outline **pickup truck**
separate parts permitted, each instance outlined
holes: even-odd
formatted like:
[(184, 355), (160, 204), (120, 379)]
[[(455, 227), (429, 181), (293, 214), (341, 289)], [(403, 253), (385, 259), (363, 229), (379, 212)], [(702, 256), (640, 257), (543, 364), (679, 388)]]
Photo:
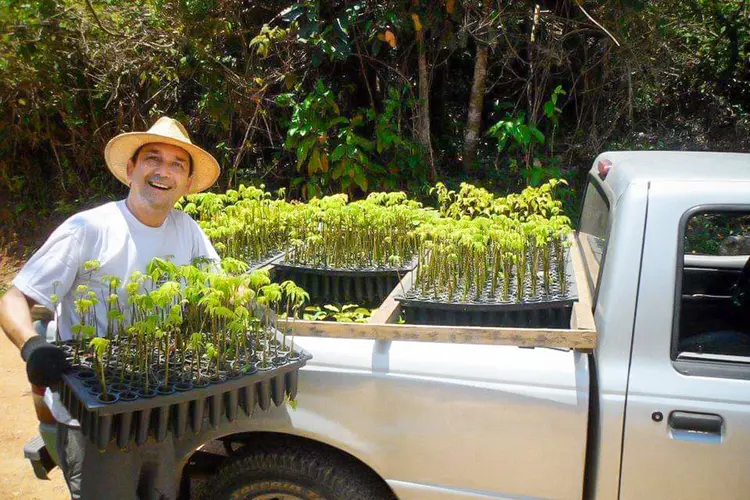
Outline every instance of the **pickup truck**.
[[(303, 337), (297, 342), (315, 357), (301, 372), (297, 407), (285, 405), (244, 420), (223, 423), (213, 431), (174, 442), (174, 459), (160, 465), (159, 473), (178, 485), (184, 499), (202, 489), (205, 498), (362, 500), (396, 498), (401, 500), (488, 499), (750, 499), (750, 331), (749, 316), (750, 267), (741, 242), (743, 230), (750, 230), (750, 154), (651, 152), (606, 152), (597, 157), (590, 170), (570, 256), (574, 259), (580, 300), (571, 327), (595, 332), (596, 343), (588, 348), (518, 346), (346, 338)], [(29, 454), (38, 460), (38, 448)]]

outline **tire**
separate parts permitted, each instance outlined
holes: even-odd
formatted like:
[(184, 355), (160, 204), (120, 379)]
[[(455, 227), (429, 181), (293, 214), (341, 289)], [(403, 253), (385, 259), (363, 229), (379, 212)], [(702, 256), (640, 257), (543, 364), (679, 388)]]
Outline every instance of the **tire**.
[(288, 443), (263, 447), (254, 447), (248, 453), (231, 459), (220, 468), (203, 486), (200, 498), (210, 500), (396, 500), (390, 488), (377, 476), (352, 458), (338, 453), (297, 444)]

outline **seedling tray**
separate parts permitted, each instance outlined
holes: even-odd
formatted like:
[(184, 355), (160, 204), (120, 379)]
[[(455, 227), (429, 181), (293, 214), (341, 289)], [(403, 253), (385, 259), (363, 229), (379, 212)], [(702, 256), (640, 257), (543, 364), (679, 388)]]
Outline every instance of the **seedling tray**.
[(433, 299), (412, 296), (411, 290), (404, 296), (397, 296), (396, 299), (401, 305), (404, 320), (408, 323), (434, 325), (505, 327), (548, 328), (569, 328), (574, 303), (578, 301), (576, 281), (569, 258), (566, 263), (566, 274), (568, 278), (568, 288), (566, 294), (561, 294), (555, 285), (547, 297), (541, 296), (537, 298), (519, 300), (512, 298), (507, 302), (487, 300), (482, 301), (470, 300), (463, 303), (456, 295), (451, 301), (444, 297)]
[(218, 427), (223, 414), (231, 422), (242, 417), (250, 417), (254, 414), (256, 406), (265, 412), (274, 404), (278, 406), (283, 404), (286, 396), (293, 400), (296, 396), (300, 370), (313, 356), (298, 349), (299, 357), (268, 369), (262, 369), (219, 383), (164, 395), (110, 403), (101, 403), (85, 381), (93, 375), (87, 368), (74, 368), (63, 375), (62, 401), (71, 416), (80, 422), (82, 433), (103, 452), (113, 440), (120, 449), (127, 449), (132, 445), (140, 446), (151, 438), (161, 443), (170, 433), (178, 440), (188, 432), (201, 433), (208, 415), (207, 424), (212, 428)]
[(569, 328), (573, 305), (578, 298), (569, 298), (562, 300), (516, 303), (518, 304), (498, 303), (452, 303), (436, 301), (407, 299), (402, 297), (396, 297), (401, 304), (404, 316), (404, 320), (408, 323), (433, 325), (518, 327), (539, 328)]
[(290, 279), (309, 293), (313, 302), (321, 301), (343, 303), (351, 302), (359, 304), (381, 304), (399, 282), (399, 279), (412, 270), (414, 266), (396, 269), (356, 269), (318, 268), (280, 263), (274, 265), (273, 273), (276, 280), (283, 280)]

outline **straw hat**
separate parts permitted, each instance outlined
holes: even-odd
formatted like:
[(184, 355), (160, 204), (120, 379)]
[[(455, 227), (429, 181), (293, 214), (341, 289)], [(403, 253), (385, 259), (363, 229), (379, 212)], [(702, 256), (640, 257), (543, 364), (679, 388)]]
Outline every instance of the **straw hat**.
[(131, 132), (118, 135), (110, 140), (105, 148), (104, 155), (107, 166), (117, 179), (127, 185), (127, 166), (128, 162), (139, 147), (149, 143), (164, 143), (179, 146), (191, 155), (193, 166), (193, 180), (189, 193), (195, 193), (204, 191), (213, 185), (221, 172), (217, 161), (212, 155), (192, 143), (186, 130), (180, 122), (168, 117), (161, 117), (147, 132)]

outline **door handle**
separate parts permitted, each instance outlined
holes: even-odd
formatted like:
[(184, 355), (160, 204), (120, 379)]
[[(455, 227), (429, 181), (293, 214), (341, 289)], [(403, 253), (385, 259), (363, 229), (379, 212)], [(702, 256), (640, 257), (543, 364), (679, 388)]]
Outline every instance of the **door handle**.
[(721, 436), (723, 425), (723, 418), (719, 415), (714, 414), (678, 411), (672, 411), (669, 416), (668, 423), (671, 430), (717, 436)]

